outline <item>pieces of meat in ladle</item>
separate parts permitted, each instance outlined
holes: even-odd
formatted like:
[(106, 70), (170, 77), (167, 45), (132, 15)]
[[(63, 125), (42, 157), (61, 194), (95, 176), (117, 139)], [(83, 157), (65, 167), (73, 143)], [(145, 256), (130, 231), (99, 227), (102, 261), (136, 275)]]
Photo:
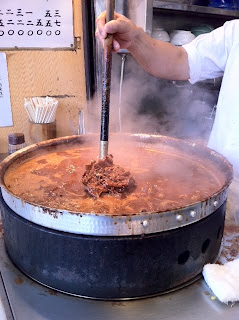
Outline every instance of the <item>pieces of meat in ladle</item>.
[(86, 191), (94, 197), (100, 197), (103, 193), (107, 193), (111, 194), (115, 196), (120, 196), (123, 192), (128, 191), (135, 186), (135, 181), (130, 175), (130, 171), (125, 171), (122, 167), (113, 164), (113, 155), (107, 155), (104, 159), (97, 161), (99, 162), (93, 161), (88, 165), (86, 165), (86, 170), (83, 175), (82, 181), (85, 186)]

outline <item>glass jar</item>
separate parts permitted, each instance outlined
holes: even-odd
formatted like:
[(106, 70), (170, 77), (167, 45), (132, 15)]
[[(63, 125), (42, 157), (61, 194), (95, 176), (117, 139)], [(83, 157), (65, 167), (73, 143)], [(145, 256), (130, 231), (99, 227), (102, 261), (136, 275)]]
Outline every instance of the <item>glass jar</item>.
[(13, 133), (8, 135), (8, 153), (11, 154), (25, 147), (26, 147), (25, 138), (23, 133)]

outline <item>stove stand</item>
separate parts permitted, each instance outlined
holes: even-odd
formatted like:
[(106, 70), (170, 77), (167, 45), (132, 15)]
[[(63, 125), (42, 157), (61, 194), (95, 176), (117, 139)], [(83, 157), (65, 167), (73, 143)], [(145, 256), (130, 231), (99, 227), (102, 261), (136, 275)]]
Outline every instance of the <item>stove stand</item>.
[[(7, 255), (4, 244), (2, 233), (0, 235), (0, 268), (3, 282), (0, 286), (0, 293), (6, 314), (8, 320), (72, 320), (136, 320), (168, 320), (178, 320), (182, 319), (199, 320), (204, 319), (209, 320), (238, 320), (239, 308), (239, 302), (232, 307), (223, 304), (217, 299), (214, 296), (202, 278), (197, 281), (193, 284), (187, 287), (174, 292), (163, 295), (157, 297), (130, 301), (101, 301), (85, 299), (67, 295), (45, 287), (28, 278), (15, 267)], [(236, 258), (235, 251), (239, 243), (239, 226), (232, 225), (226, 220), (224, 238), (225, 248), (224, 246), (219, 260), (230, 260)], [(236, 254), (239, 256), (239, 249)]]

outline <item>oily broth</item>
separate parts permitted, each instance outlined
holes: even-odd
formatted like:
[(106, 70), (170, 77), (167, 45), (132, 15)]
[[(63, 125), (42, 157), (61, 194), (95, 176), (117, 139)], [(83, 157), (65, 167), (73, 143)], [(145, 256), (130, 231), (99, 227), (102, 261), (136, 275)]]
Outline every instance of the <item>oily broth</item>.
[(177, 153), (168, 153), (159, 149), (139, 147), (132, 152), (126, 152), (114, 151), (114, 163), (119, 165), (130, 171), (136, 182), (136, 188), (130, 193), (125, 193), (122, 198), (117, 198), (111, 195), (106, 194), (98, 199), (94, 199), (87, 194), (81, 181), (86, 165), (93, 159), (97, 159), (96, 149), (92, 147), (79, 147), (40, 155), (6, 171), (5, 176), (5, 184), (12, 193), (29, 202), (47, 207), (80, 212), (90, 212), (116, 215), (125, 214), (132, 214), (142, 212), (161, 212), (175, 209), (201, 201), (220, 190), (222, 184), (215, 175), (198, 163)]

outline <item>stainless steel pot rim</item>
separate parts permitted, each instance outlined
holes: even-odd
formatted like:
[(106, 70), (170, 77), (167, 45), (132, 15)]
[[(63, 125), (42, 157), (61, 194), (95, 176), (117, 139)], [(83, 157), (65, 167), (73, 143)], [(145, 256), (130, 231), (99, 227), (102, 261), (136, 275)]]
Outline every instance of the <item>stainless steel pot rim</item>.
[[(79, 234), (98, 236), (127, 236), (149, 234), (171, 230), (189, 225), (198, 221), (208, 216), (214, 212), (227, 200), (228, 188), (233, 177), (229, 175), (227, 182), (223, 188), (209, 198), (185, 207), (175, 210), (163, 212), (145, 212), (128, 215), (119, 215), (99, 214), (91, 212), (85, 213), (49, 208), (28, 202), (12, 194), (4, 184), (3, 173), (1, 176), (1, 189), (4, 200), (9, 207), (18, 215), (38, 225), (60, 231)], [(17, 157), (25, 156), (30, 152), (37, 150), (37, 147), (54, 146), (58, 143), (64, 143), (72, 141), (78, 141), (82, 137), (76, 136), (71, 136), (45, 141), (38, 144), (32, 145), (18, 151), (2, 162), (3, 172)], [(142, 134), (134, 134), (129, 137), (132, 137), (140, 143), (155, 141), (159, 139), (177, 143), (178, 139), (156, 135)], [(225, 166), (230, 172), (230, 164), (224, 157), (212, 150), (210, 152), (211, 156), (217, 157)], [(182, 144), (194, 149), (195, 143), (182, 140)], [(209, 148), (199, 146), (204, 150)], [(84, 135), (82, 139), (88, 139)]]
[(214, 212), (227, 200), (228, 188), (206, 200), (177, 210), (168, 211), (159, 213), (155, 212), (149, 213), (140, 213), (132, 215), (124, 215), (116, 216), (104, 214), (74, 212), (44, 207), (27, 202), (10, 193), (6, 188), (1, 187), (3, 198), (7, 205), (18, 215), (38, 225), (60, 231), (78, 234), (97, 236), (127, 236), (149, 234), (166, 231), (189, 225), (198, 221), (208, 216)]

